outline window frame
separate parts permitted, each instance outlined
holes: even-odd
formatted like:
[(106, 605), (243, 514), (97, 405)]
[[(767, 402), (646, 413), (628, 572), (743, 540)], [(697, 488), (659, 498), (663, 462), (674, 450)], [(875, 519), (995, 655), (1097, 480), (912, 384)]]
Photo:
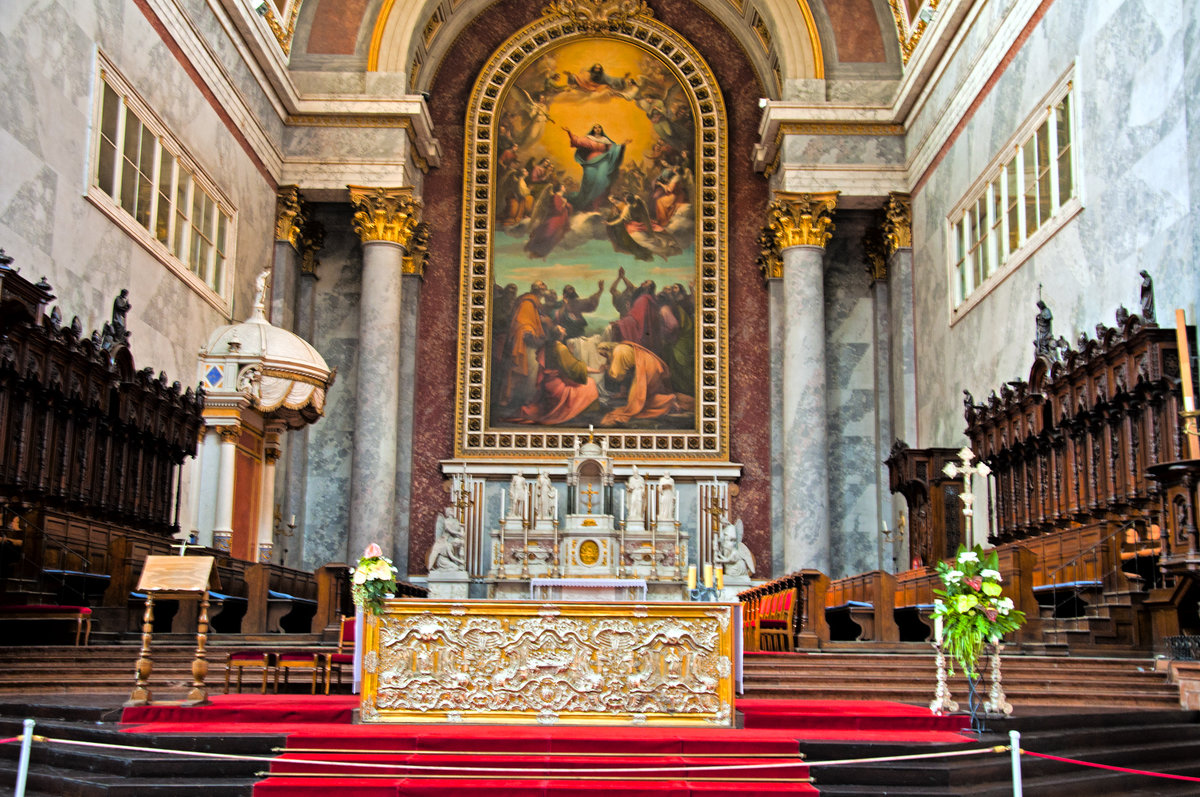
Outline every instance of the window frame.
[[(1078, 168), (1078, 100), (1074, 91), (1074, 65), (1064, 73), (976, 179), (946, 217), (946, 254), (950, 327), (955, 324), (990, 293), (1083, 209), (1083, 187)], [(1066, 118), (1069, 140), (1066, 147), (1071, 197), (1064, 203), (1059, 195), (1063, 182), (1059, 169), (1063, 152), (1058, 141), (1058, 106), (1067, 100)], [(972, 212), (984, 205), (987, 219), (979, 224), (987, 235), (983, 242), (972, 241)], [(1045, 220), (1038, 220), (1042, 188), (1048, 186), (1050, 210)], [(985, 252), (985, 273), (976, 281), (979, 263), (972, 260), (973, 246)], [(1047, 159), (1045, 164), (1038, 163), (1039, 136), (1044, 134)], [(1033, 165), (1024, 163), (1027, 151), (1034, 155)], [(1033, 185), (1027, 185), (1026, 173), (1033, 173)], [(1030, 200), (1034, 217), (1030, 229)]]
[[(93, 87), (93, 101), (85, 197), (224, 317), (232, 318), (232, 292), (236, 252), (238, 210), (106, 56), (97, 49)], [(207, 211), (212, 214), (209, 247), (214, 253), (224, 217), (224, 263), (217, 263), (211, 258), (200, 269), (214, 277), (212, 284), (192, 268), (192, 253), (199, 228), (192, 223), (197, 191), (208, 200)], [(114, 150), (112, 157), (111, 194), (101, 187), (102, 147), (107, 138), (104, 133), (105, 94), (109, 88), (120, 102), (116, 115)], [(133, 212), (125, 208), (124, 184), (129, 176), (127, 166), (133, 166), (142, 176), (149, 172), (145, 225), (137, 216), (141, 201), (140, 190), (133, 191)], [(129, 141), (126, 136), (130, 115), (141, 123), (137, 165), (128, 162)], [(186, 208), (180, 210), (178, 190), (186, 175)], [(169, 156), (171, 175), (168, 184), (162, 181), (165, 156)], [(153, 137), (148, 162), (142, 164), (147, 134)], [(165, 198), (169, 204), (165, 219), (159, 206)], [(158, 230), (161, 220), (167, 224), (161, 241)], [(180, 223), (191, 225), (186, 229), (179, 229)]]

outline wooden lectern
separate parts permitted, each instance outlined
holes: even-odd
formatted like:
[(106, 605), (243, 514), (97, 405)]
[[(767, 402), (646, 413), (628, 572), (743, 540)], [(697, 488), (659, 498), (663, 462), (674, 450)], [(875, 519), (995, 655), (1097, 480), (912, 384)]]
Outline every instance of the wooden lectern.
[(149, 680), (152, 669), (151, 642), (153, 630), (154, 604), (156, 599), (199, 600), (196, 655), (192, 665), (193, 684), (182, 705), (200, 705), (208, 703), (208, 690), (204, 682), (208, 668), (205, 651), (208, 629), (209, 590), (220, 588), (219, 580), (212, 556), (183, 556), (187, 548), (182, 548), (180, 556), (147, 556), (137, 590), (146, 594), (142, 631), (142, 646), (136, 666), (136, 682), (130, 697), (124, 706), (141, 706), (152, 704)]

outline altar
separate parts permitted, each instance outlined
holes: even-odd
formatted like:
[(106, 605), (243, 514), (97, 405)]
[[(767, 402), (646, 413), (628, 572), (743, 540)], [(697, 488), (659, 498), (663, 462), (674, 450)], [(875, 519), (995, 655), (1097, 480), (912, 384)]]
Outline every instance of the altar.
[(736, 620), (733, 605), (716, 603), (545, 603), (530, 601), (418, 601), (389, 599), (380, 615), (370, 615), (365, 622), (361, 722), (675, 725), (680, 726), (733, 727), (736, 669)]

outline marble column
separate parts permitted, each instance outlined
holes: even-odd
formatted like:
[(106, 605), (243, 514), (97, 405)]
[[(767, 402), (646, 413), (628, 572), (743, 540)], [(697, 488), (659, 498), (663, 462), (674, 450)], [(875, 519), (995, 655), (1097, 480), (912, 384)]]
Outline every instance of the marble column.
[(771, 227), (782, 259), (782, 312), (786, 313), (782, 333), (781, 392), (783, 495), (783, 572), (813, 567), (832, 576), (831, 545), (829, 521), (824, 273), (824, 245), (831, 236), (831, 215), (837, 202), (837, 193), (797, 194), (778, 192), (769, 210)]
[[(298, 528), (301, 536), (295, 538), (297, 543), (277, 549), (276, 558), (280, 564), (289, 565), (285, 558), (297, 563), (303, 561), (304, 531), (306, 524), (306, 505), (307, 469), (310, 427), (306, 426), (289, 433), (285, 450), (285, 472), (283, 476), (283, 517), (288, 518), (296, 517), (297, 526), (288, 533), (294, 534)], [(318, 279), (316, 272), (320, 262), (318, 256), (324, 245), (324, 226), (310, 218), (306, 218), (301, 237), (301, 259), (295, 305), (295, 333), (310, 343), (314, 338), (316, 331), (315, 306), (316, 283)]]
[(757, 238), (760, 249), (758, 263), (767, 285), (769, 314), (768, 323), (770, 384), (769, 408), (770, 412), (770, 465), (771, 495), (775, 497), (770, 506), (770, 526), (774, 531), (771, 536), (771, 575), (778, 576), (787, 573), (784, 562), (784, 503), (781, 498), (784, 494), (784, 484), (783, 388), (784, 335), (787, 312), (782, 282), (783, 262), (775, 230), (768, 223)]
[(427, 253), (429, 225), (423, 222), (416, 227), (407, 247), (407, 254), (403, 261), (400, 325), (401, 342), (399, 375), (399, 405), (396, 447), (397, 461), (395, 490), (396, 524), (395, 554), (393, 561), (401, 574), (409, 574), (408, 547), (410, 538), (413, 430), (420, 292)]
[(875, 489), (875, 517), (864, 522), (873, 524), (880, 533), (876, 537), (877, 569), (894, 572), (896, 568), (895, 543), (889, 543), (882, 533), (885, 523), (890, 530), (896, 528), (888, 470), (884, 462), (888, 458), (894, 439), (891, 414), (892, 391), (890, 291), (887, 267), (887, 254), (882, 226), (873, 224), (866, 232), (863, 243), (868, 275), (871, 279), (874, 394)]
[(232, 530), (234, 494), (234, 479), (236, 463), (236, 449), (241, 430), (238, 424), (219, 426), (217, 430), (221, 440), (213, 532), (213, 544), (215, 548), (231, 552)]
[(355, 208), (354, 225), (362, 243), (363, 259), (359, 333), (359, 345), (347, 560), (354, 563), (369, 543), (377, 542), (391, 559), (397, 559), (396, 506), (397, 451), (401, 339), (402, 292), (401, 273), (406, 248), (418, 222), (419, 202), (413, 198), (411, 189), (350, 187), (350, 197)]
[(885, 225), (886, 248), (888, 253), (887, 271), (890, 326), (891, 396), (891, 412), (894, 437), (914, 447), (921, 445), (917, 435), (917, 413), (913, 263), (910, 197), (906, 194), (892, 193), (885, 208), (887, 218)]
[(293, 331), (295, 316), (294, 299), (301, 258), (301, 230), (305, 222), (303, 201), (297, 186), (280, 187), (277, 195), (274, 256), (272, 269), (270, 310), (269, 319), (274, 326)]
[(275, 532), (275, 491), (276, 469), (281, 453), (278, 440), (279, 432), (275, 430), (268, 433), (264, 446), (263, 456), (262, 495), (257, 530), (257, 537), (254, 553), (256, 561), (264, 563), (271, 561)]

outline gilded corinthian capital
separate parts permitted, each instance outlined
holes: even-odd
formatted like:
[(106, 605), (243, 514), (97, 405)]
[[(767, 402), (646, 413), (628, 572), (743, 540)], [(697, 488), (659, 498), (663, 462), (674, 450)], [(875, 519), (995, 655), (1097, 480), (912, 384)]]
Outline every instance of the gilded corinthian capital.
[(412, 196), (412, 188), (393, 188), (349, 186), (351, 203), (355, 206), (354, 228), (363, 243), (378, 242), (392, 242), (407, 248), (418, 224), (422, 203)]
[(768, 209), (768, 226), (780, 250), (795, 246), (815, 246), (823, 248), (832, 234), (833, 225), (832, 214), (835, 210), (839, 191), (812, 194), (802, 193), (778, 192)]
[(275, 235), (275, 240), (288, 242), (293, 246), (299, 249), (300, 231), (305, 222), (303, 205), (303, 201), (298, 186), (282, 186), (277, 193)]
[(885, 207), (886, 218), (883, 226), (887, 244), (888, 255), (894, 254), (896, 250), (903, 248), (912, 248), (911, 209), (911, 199), (910, 194), (891, 192)]

